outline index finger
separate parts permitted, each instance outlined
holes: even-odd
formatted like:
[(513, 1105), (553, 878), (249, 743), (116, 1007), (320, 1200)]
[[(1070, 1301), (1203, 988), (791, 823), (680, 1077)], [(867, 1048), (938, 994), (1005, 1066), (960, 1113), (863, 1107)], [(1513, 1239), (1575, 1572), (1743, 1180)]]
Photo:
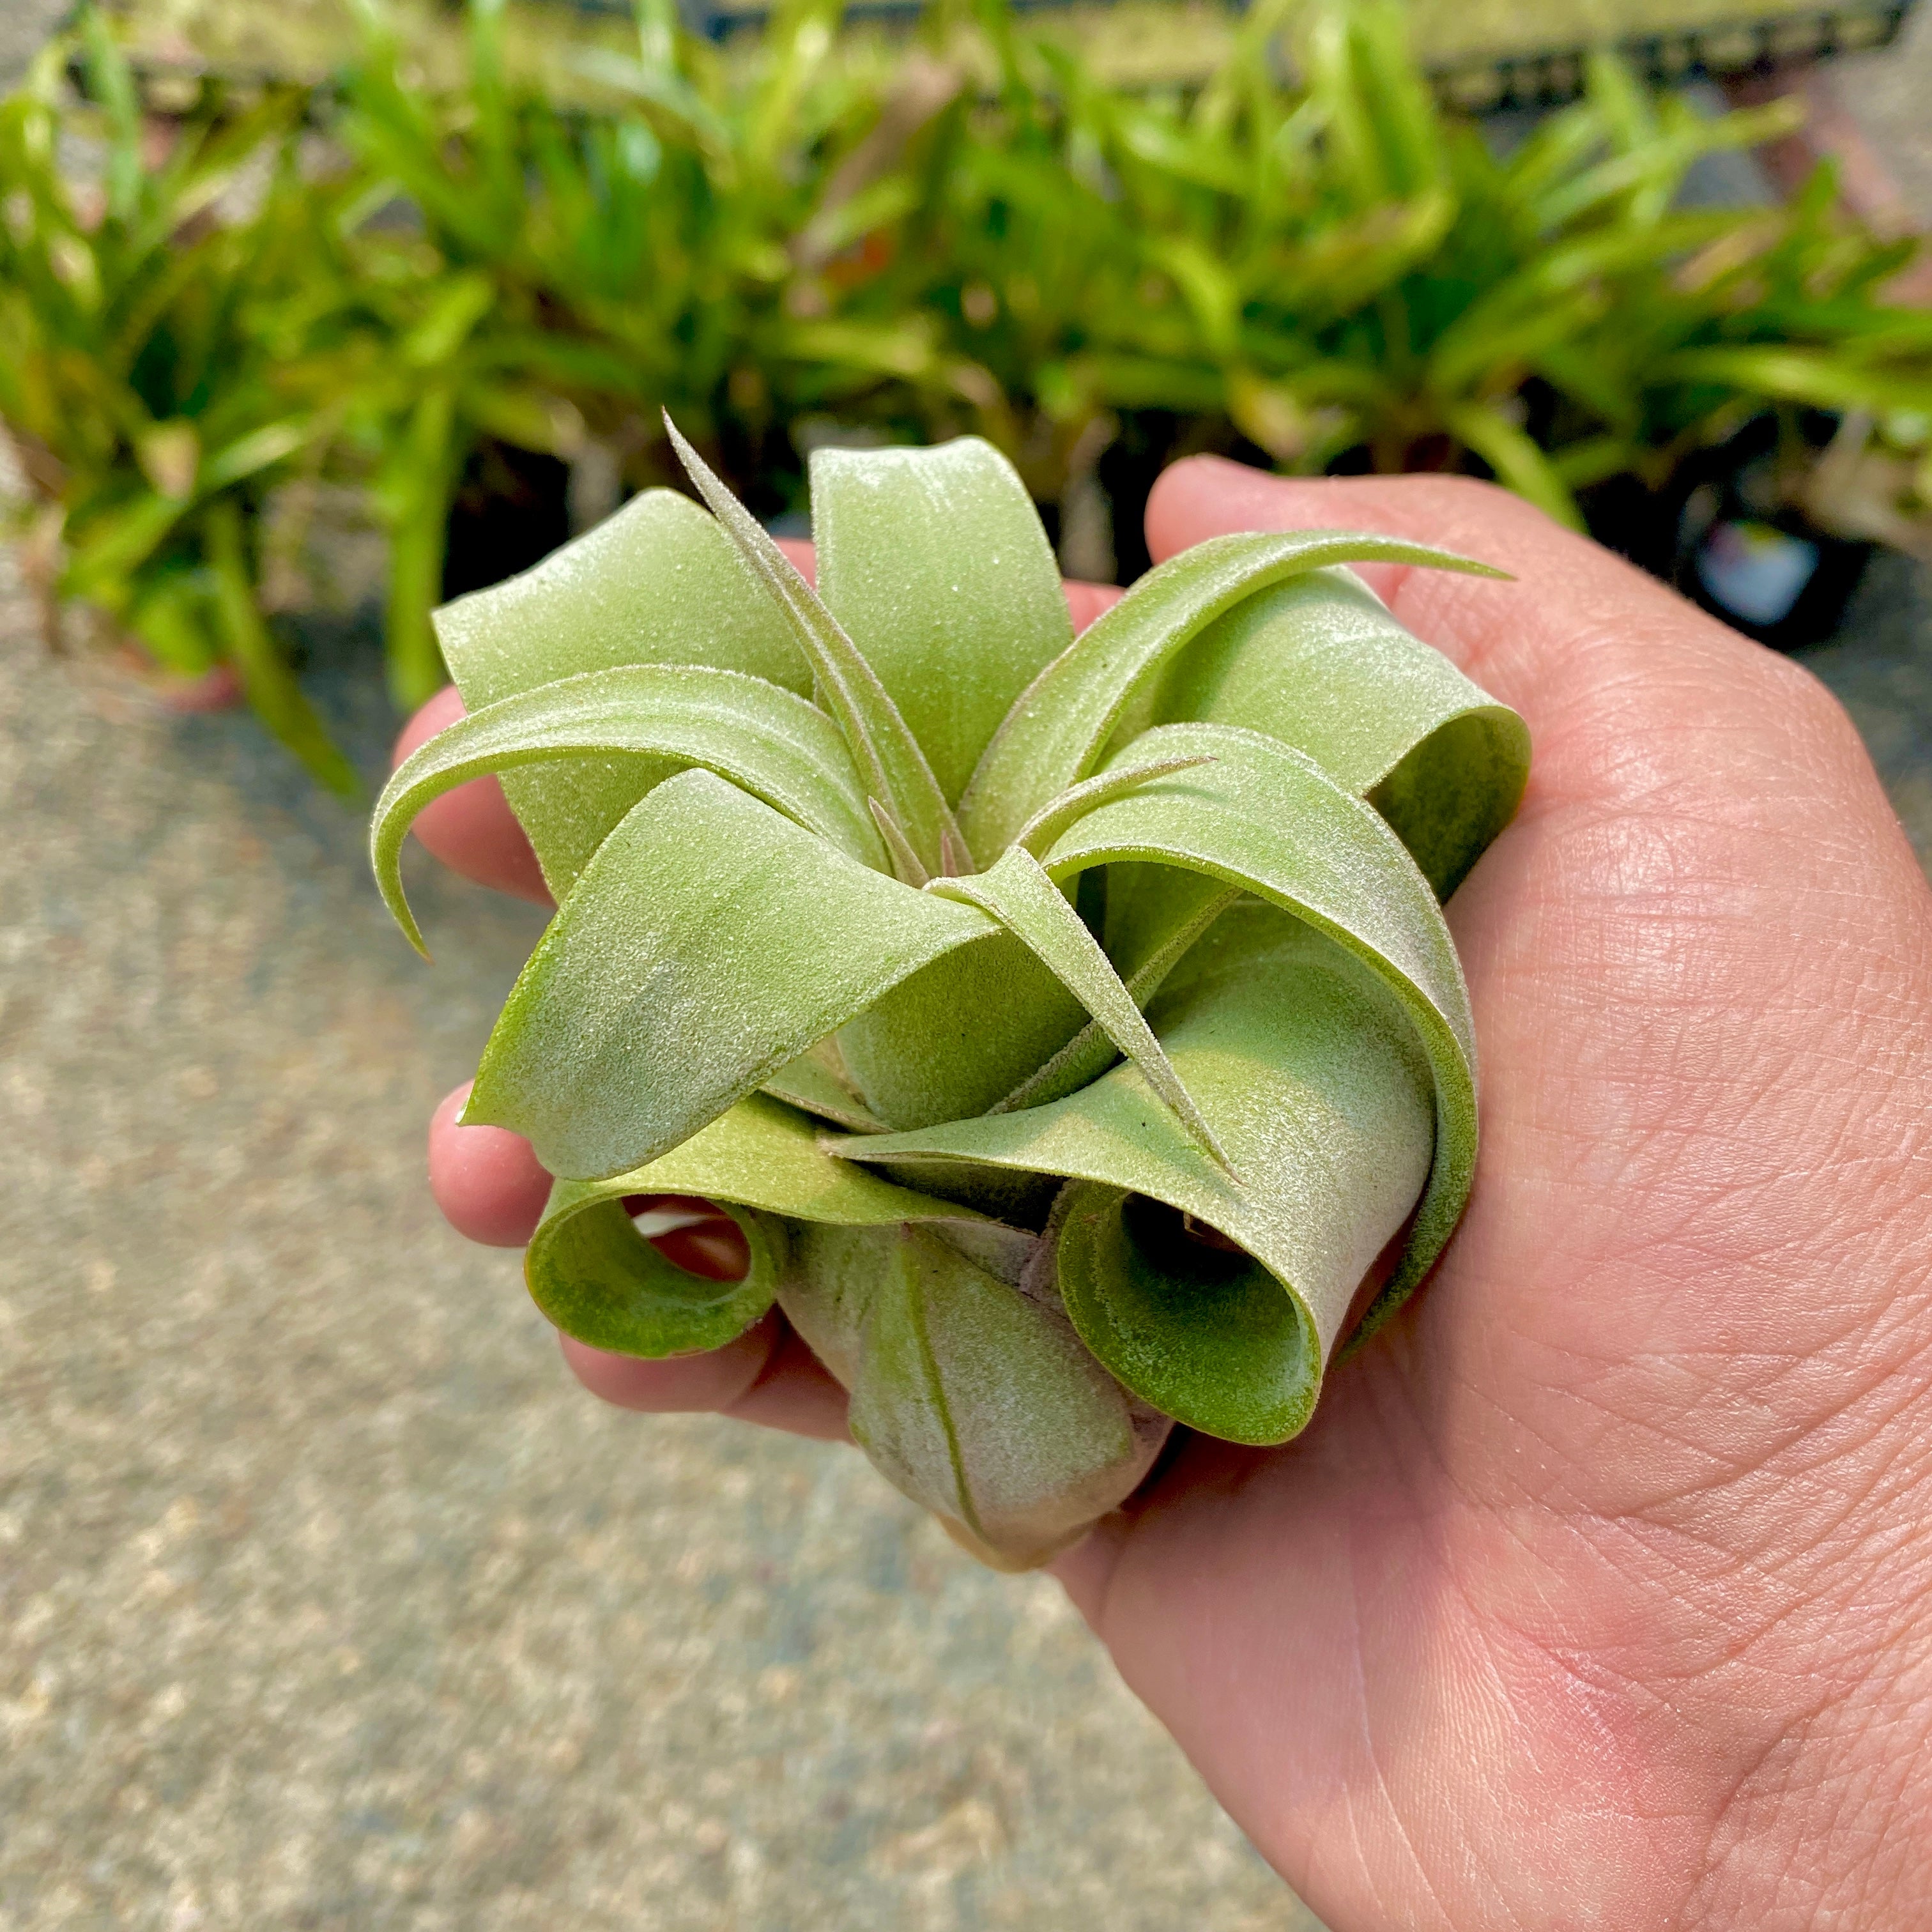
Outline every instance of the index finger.
[[(1176, 464), (1157, 481), (1146, 513), (1150, 550), (1157, 560), (1227, 532), (1312, 527), (1362, 530), (1437, 544), (1509, 571), (1512, 582), (1412, 566), (1362, 566), (1360, 572), (1406, 626), (1528, 720), (1537, 751), (1530, 801), (1603, 802), (1655, 784), (1660, 771), (1688, 775), (1702, 767), (1767, 777), (1811, 761), (1826, 740), (1842, 754), (1850, 724), (1810, 674), (1733, 632), (1598, 543), (1563, 528), (1527, 502), (1495, 485), (1449, 476), (1292, 479), (1210, 457)], [(1632, 753), (1664, 752), (1672, 755), (1646, 777)]]

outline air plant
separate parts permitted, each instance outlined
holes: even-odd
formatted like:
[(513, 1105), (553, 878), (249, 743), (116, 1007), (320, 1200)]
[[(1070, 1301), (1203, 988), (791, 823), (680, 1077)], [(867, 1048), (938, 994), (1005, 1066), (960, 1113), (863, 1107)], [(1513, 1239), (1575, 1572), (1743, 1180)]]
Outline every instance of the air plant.
[[(433, 797), (483, 772), (500, 772), (560, 904), (490, 1038), (464, 1118), (522, 1132), (557, 1180), (526, 1260), (534, 1298), (557, 1326), (599, 1348), (657, 1358), (724, 1344), (777, 1305), (850, 1392), (852, 1432), (886, 1475), (982, 1558), (1010, 1568), (1041, 1562), (1134, 1489), (1174, 1423), (1244, 1444), (1279, 1443), (1305, 1425), (1336, 1344), (1371, 1331), (1422, 1280), (1458, 1222), (1476, 1147), (1475, 1046), (1464, 981), (1439, 904), (1514, 812), (1528, 769), (1523, 723), (1406, 632), (1346, 566), (1372, 560), (1480, 572), (1484, 566), (1394, 538), (1323, 530), (1220, 537), (1161, 566), (1076, 639), (1043, 530), (1018, 474), (985, 442), (814, 456), (815, 590), (674, 430), (704, 502), (652, 490), (529, 573), (443, 609), (439, 634), (470, 712), (400, 765), (376, 808), (371, 856), (392, 911), (420, 946), (398, 870), (409, 823)], [(743, 1279), (722, 1284), (675, 1266), (650, 1240), (662, 1196), (716, 1202), (749, 1247)]]

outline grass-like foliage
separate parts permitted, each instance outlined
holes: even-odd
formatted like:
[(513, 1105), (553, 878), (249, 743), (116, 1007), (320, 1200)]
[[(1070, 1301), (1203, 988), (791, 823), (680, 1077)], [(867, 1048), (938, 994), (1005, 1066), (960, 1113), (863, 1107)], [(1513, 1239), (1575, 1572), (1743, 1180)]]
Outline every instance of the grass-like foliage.
[[(1258, 0), (1232, 58), (1198, 94), (1125, 93), (1100, 86), (1048, 30), (1022, 35), (995, 10), (982, 15), (999, 60), (997, 98), (957, 104), (934, 140), (932, 193), (878, 278), (854, 291), (848, 310), (948, 318), (926, 380), (994, 397), (969, 426), (1025, 454), (1036, 496), (1050, 500), (1063, 485), (1064, 454), (1093, 441), (1091, 424), (1153, 410), (1194, 419), (1177, 445), (1213, 443), (1228, 424), (1282, 469), (1484, 470), (1570, 525), (1583, 524), (1578, 494), (1622, 475), (1660, 488), (1684, 457), (1775, 404), (1876, 411), (1922, 448), (1932, 398), (1932, 317), (1887, 305), (1882, 285), (1911, 258), (1912, 242), (1882, 244), (1841, 218), (1829, 166), (1788, 208), (1684, 207), (1686, 177), (1704, 157), (1747, 149), (1796, 124), (1791, 102), (1708, 118), (1682, 98), (1648, 90), (1614, 56), (1592, 61), (1585, 98), (1546, 118), (1512, 148), (1439, 109), (1407, 51), (1402, 8), (1373, 0), (1312, 8)], [(968, 357), (985, 375), (966, 380), (946, 357)], [(918, 424), (930, 436), (940, 416), (930, 404)]]
[(518, 76), (505, 48), (498, 0), (470, 0), (456, 78), (428, 85), (378, 0), (366, 0), (360, 52), (328, 88), (249, 98), (208, 81), (167, 132), (142, 116), (134, 82), (97, 16), (51, 50), (0, 116), (0, 406), (36, 490), (34, 559), (50, 594), (91, 602), (177, 670), (234, 664), (268, 722), (332, 784), (351, 778), (308, 710), (264, 614), (292, 594), (273, 507), (316, 479), (353, 487), (389, 538), (388, 679), (398, 704), (420, 702), (446, 676), (429, 615), (442, 596), (446, 526), (466, 468), (490, 445), (543, 452), (574, 466), (580, 515), (682, 475), (659, 424), (667, 406), (761, 517), (803, 498), (802, 453), (824, 437), (922, 446), (972, 434), (1003, 452), (1082, 562), (1095, 555), (1096, 482), (1163, 453), (1215, 447), (1292, 470), (1461, 468), (1488, 472), (1574, 524), (1616, 478), (1660, 490), (1684, 459), (1768, 407), (1849, 412), (1883, 458), (1860, 470), (1868, 527), (1923, 532), (1932, 465), (1932, 319), (1884, 301), (1910, 244), (1882, 243), (1842, 217), (1828, 169), (1788, 208), (1688, 208), (1679, 190), (1700, 157), (1757, 142), (1790, 124), (1784, 105), (1708, 119), (1602, 58), (1586, 94), (1507, 153), (1436, 106), (1390, 0), (1256, 0), (1227, 64), (1198, 92), (1126, 92), (1100, 83), (1050, 14), (1020, 22), (999, 0), (936, 0), (908, 42), (841, 33), (832, 0), (789, 0), (756, 43), (727, 55), (681, 31), (669, 0), (639, 0), (634, 56), (600, 56), (566, 106)]
[[(300, 94), (278, 90), (243, 110), (212, 83), (175, 139), (145, 127), (132, 76), (100, 16), (87, 15), (74, 46), (56, 43), (0, 109), (0, 412), (40, 502), (26, 554), (52, 620), (56, 599), (81, 599), (107, 613), (171, 671), (192, 678), (224, 662), (236, 668), (262, 719), (332, 788), (353, 795), (356, 777), (307, 704), (262, 614), (262, 514), (271, 486), (322, 465), (341, 421), (334, 373), (314, 328), (316, 289), (329, 289), (326, 250), (317, 250), (319, 198), (296, 170)], [(64, 102), (62, 57), (76, 55), (97, 99), (104, 160), (91, 179), (60, 148), (72, 118)]]
[[(657, 1357), (728, 1342), (776, 1304), (851, 1392), (853, 1432), (884, 1472), (988, 1562), (1040, 1562), (1133, 1489), (1174, 1421), (1241, 1443), (1280, 1442), (1305, 1425), (1335, 1347), (1371, 1329), (1423, 1279), (1462, 1214), (1476, 1156), (1475, 1046), (1464, 982), (1440, 904), (1516, 809), (1529, 760), (1524, 725), (1403, 628), (1346, 566), (1366, 560), (1480, 571), (1430, 547), (1334, 530), (1223, 537), (1170, 560), (1076, 639), (1045, 533), (1020, 476), (988, 442), (818, 454), (811, 468), (816, 590), (673, 430), (711, 516), (671, 490), (651, 490), (529, 574), (443, 610), (440, 639), (470, 712), (398, 768), (376, 809), (371, 854), (386, 898), (413, 939), (398, 862), (413, 814), (456, 784), (500, 772), (560, 903), (490, 1040), (464, 1118), (524, 1132), (558, 1180), (526, 1261), (532, 1294), (559, 1327), (600, 1348)], [(631, 1217), (638, 1196), (701, 1196), (722, 1204), (749, 1244), (745, 1279), (722, 1284), (673, 1266)]]

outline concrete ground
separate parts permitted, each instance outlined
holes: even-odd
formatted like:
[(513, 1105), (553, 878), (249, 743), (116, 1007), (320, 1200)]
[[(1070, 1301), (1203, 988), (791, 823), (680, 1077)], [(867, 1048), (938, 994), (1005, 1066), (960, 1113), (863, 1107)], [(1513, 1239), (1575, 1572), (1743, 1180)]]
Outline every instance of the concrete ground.
[(34, 53), (71, 10), (70, 0), (0, 0), (0, 88), (10, 88), (25, 70)]
[[(849, 1452), (700, 1418), (649, 1420), (603, 1409), (571, 1383), (508, 1256), (471, 1249), (440, 1223), (423, 1177), (422, 1128), (434, 1100), (469, 1070), (539, 920), (424, 868), (417, 892), (439, 964), (416, 960), (375, 899), (356, 818), (314, 791), (244, 715), (172, 718), (98, 661), (49, 658), (0, 554), (0, 1118), (10, 1173), (0, 1203), (0, 1928), (8, 1932), (373, 1931), (878, 1932), (1107, 1926), (1112, 1932), (1292, 1932), (1311, 1924), (1120, 1683), (1052, 1582), (981, 1570)], [(388, 733), (368, 659), (322, 666), (311, 682), (368, 760)]]
[(1870, 568), (1837, 638), (1799, 655), (1844, 703), (1864, 739), (1892, 802), (1929, 876), (1932, 876), (1932, 567), (1882, 554)]
[(1835, 62), (1824, 70), (1829, 95), (1858, 124), (1893, 180), (1900, 200), (1922, 230), (1932, 230), (1932, 6), (1918, 0), (1893, 46)]

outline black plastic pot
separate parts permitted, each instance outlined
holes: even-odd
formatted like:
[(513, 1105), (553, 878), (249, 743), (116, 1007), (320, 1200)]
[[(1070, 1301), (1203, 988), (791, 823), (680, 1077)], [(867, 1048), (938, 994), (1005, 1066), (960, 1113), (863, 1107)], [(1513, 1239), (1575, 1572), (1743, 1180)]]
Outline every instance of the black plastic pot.
[(1584, 494), (1582, 504), (1592, 535), (1737, 629), (1774, 648), (1787, 651), (1819, 642), (1836, 632), (1875, 547), (1823, 532), (1792, 504), (1784, 480), (1828, 442), (1836, 418), (1808, 411), (1796, 418), (1761, 416), (1724, 442), (1688, 458), (1663, 490), (1649, 491), (1633, 477), (1617, 478)]
[(1780, 650), (1791, 650), (1823, 640), (1836, 632), (1873, 553), (1874, 545), (1826, 536), (1794, 515), (1771, 520), (1725, 513), (1714, 518), (1687, 560), (1679, 586), (1695, 601), (1748, 635)]
[[(1779, 478), (1828, 442), (1836, 418), (1809, 413), (1796, 418), (1762, 416), (1722, 444), (1690, 457), (1662, 490), (1648, 490), (1634, 476), (1618, 476), (1582, 494), (1582, 504), (1592, 536), (1746, 634), (1780, 650), (1800, 648), (1834, 633), (1874, 549), (1818, 531), (1784, 498)], [(568, 467), (556, 458), (491, 441), (472, 454), (450, 514), (443, 580), (446, 598), (488, 586), (534, 565), (569, 536)], [(1228, 427), (1219, 436), (1204, 420), (1148, 410), (1124, 413), (1119, 436), (1100, 458), (1096, 478), (1111, 502), (1117, 581), (1130, 584), (1150, 566), (1143, 528), (1146, 500), (1162, 470), (1180, 457), (1207, 449), (1267, 467), (1266, 456)], [(785, 499), (757, 460), (764, 448), (742, 452), (742, 469), (765, 485), (754, 492), (758, 514), (774, 515)], [(1344, 474), (1370, 467), (1367, 451), (1346, 452), (1330, 468)]]
[[(454, 496), (446, 526), (442, 595), (446, 599), (494, 584), (533, 566), (572, 535), (569, 465), (556, 456), (488, 439), (470, 453)], [(788, 438), (768, 430), (755, 430), (728, 418), (717, 446), (706, 450), (715, 466), (756, 515), (770, 520), (803, 494), (802, 478)], [(674, 470), (663, 481), (686, 488)]]
[(442, 590), (446, 600), (488, 586), (532, 566), (567, 539), (570, 533), (568, 466), (556, 457), (491, 440), (472, 452), (454, 499), (447, 526)]
[(1162, 410), (1122, 411), (1118, 434), (1097, 460), (1095, 476), (1109, 502), (1117, 584), (1130, 585), (1152, 566), (1144, 531), (1146, 506), (1154, 483), (1168, 465), (1190, 454), (1213, 454), (1268, 469), (1268, 455), (1226, 422), (1215, 418), (1186, 416)]

